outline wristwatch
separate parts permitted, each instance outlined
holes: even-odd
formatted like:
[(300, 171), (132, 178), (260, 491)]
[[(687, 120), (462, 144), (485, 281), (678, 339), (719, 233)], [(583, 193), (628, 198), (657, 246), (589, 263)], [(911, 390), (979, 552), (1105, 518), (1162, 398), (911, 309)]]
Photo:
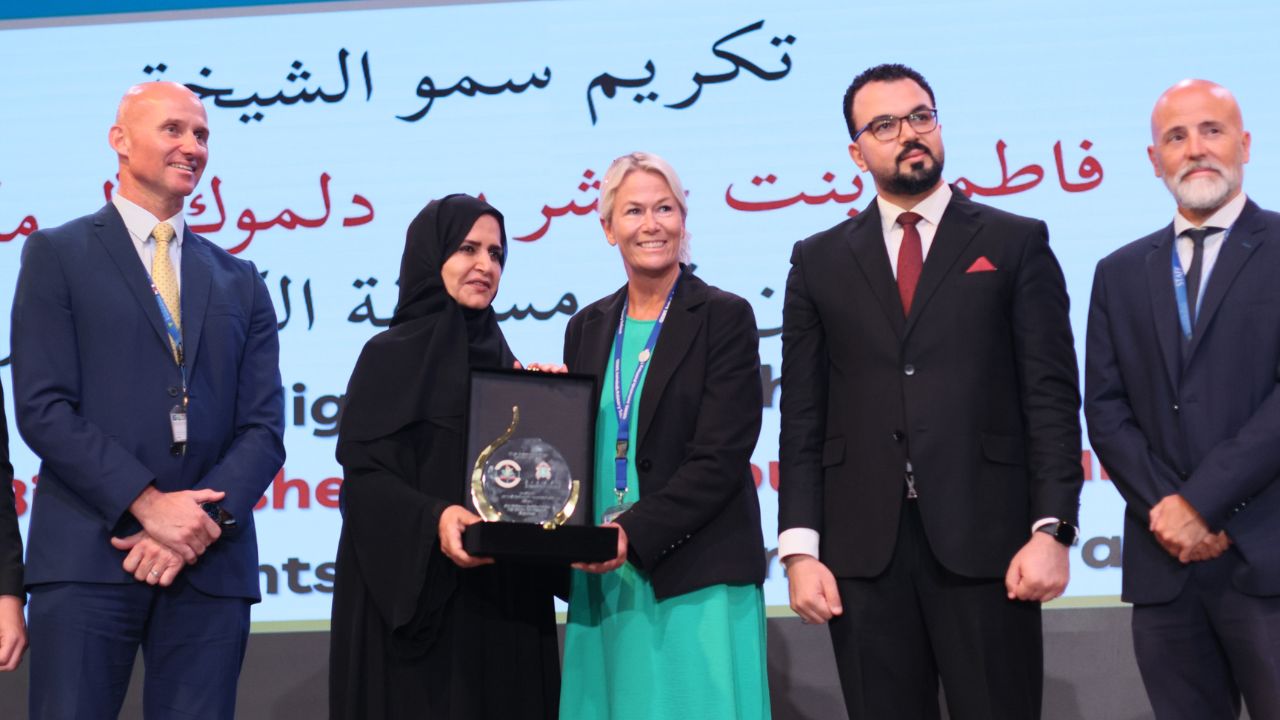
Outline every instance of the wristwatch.
[(206, 502), (201, 505), (202, 510), (223, 530), (234, 530), (237, 526), (237, 522), (233, 515), (214, 502)]
[(1059, 521), (1055, 523), (1048, 523), (1037, 528), (1036, 531), (1050, 535), (1058, 542), (1067, 547), (1071, 547), (1076, 543), (1079, 533), (1078, 528), (1071, 524), (1064, 521)]

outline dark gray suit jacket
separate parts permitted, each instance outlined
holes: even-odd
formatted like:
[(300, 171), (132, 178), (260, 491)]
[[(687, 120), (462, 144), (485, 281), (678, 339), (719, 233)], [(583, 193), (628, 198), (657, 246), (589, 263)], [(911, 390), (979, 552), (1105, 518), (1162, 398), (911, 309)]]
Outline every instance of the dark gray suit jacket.
[(952, 572), (973, 578), (1002, 578), (1014, 554), (1027, 542), (1033, 520), (1052, 516), (1076, 524), (1081, 481), (1078, 375), (1063, 274), (1049, 246), (1045, 223), (973, 203), (956, 190), (944, 213), (925, 262), (909, 315), (905, 317), (886, 249), (878, 205), (874, 200), (862, 214), (795, 244), (784, 306), (780, 457), (779, 531), (802, 526), (820, 531), (822, 559), (837, 577), (873, 577), (886, 569), (892, 555), (905, 491), (904, 470), (909, 457), (914, 467), (922, 522), (935, 556)]

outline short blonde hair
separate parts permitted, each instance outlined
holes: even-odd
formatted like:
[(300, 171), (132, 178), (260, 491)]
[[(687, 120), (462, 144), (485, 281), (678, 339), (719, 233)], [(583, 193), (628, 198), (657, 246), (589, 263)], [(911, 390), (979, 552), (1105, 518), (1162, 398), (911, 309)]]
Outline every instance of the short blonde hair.
[[(682, 224), (686, 224), (688, 211), (685, 191), (679, 177), (673, 167), (662, 157), (652, 153), (642, 152), (633, 152), (615, 159), (607, 170), (602, 180), (598, 209), (602, 222), (610, 228), (618, 188), (629, 174), (638, 171), (651, 172), (660, 175), (667, 183), (681, 212)], [(690, 263), (689, 233), (686, 227), (681, 240), (679, 259), (684, 263)]]

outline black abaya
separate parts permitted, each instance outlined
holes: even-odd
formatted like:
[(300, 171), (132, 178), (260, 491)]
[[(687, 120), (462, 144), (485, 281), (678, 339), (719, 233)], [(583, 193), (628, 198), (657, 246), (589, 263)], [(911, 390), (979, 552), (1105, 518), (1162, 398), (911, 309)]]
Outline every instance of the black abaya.
[(373, 720), (385, 718), (548, 719), (557, 717), (560, 678), (553, 594), (558, 577), (545, 571), (502, 563), (461, 570), (439, 550), (437, 523), (445, 507), (462, 503), (465, 484), (462, 432), (468, 367), (510, 367), (514, 359), (502, 338), (491, 310), (464, 312), (445, 292), (438, 270), (480, 215), (502, 216), (486, 204), (465, 195), (432, 202), (411, 224), (401, 269), (401, 296), (391, 328), (366, 344), (351, 381), (336, 454), (345, 471), (342, 501), (344, 524), (339, 544), (331, 626), (330, 717)]

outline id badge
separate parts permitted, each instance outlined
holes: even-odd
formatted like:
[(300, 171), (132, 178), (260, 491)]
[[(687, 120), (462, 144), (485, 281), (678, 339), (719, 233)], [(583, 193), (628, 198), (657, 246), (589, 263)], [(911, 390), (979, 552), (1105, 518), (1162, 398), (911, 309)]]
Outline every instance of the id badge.
[(173, 443), (176, 445), (184, 445), (188, 439), (188, 425), (187, 421), (188, 417), (185, 409), (179, 405), (172, 408), (169, 414)]

